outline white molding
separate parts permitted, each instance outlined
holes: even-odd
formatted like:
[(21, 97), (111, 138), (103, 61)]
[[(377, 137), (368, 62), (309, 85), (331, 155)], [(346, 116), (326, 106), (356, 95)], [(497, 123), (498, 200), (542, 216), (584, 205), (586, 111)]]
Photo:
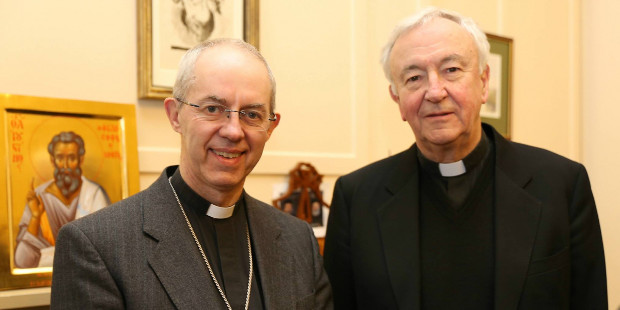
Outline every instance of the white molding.
[(43, 287), (39, 288), (0, 291), (0, 309), (10, 309), (30, 307), (50, 305), (51, 287)]

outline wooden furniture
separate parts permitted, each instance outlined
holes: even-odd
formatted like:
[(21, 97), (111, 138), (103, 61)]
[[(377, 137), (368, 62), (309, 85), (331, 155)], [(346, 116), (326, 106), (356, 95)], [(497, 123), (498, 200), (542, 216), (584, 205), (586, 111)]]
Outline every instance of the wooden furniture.
[[(318, 203), (319, 209), (323, 206), (330, 207), (323, 199), (322, 194), (319, 188), (322, 181), (323, 175), (319, 174), (317, 170), (309, 163), (299, 162), (289, 173), (289, 184), (287, 192), (280, 197), (272, 201), (273, 206), (286, 212), (290, 212), (299, 218), (311, 223), (313, 222), (312, 208), (314, 203)], [(287, 208), (286, 203), (297, 203), (296, 211), (292, 211)]]

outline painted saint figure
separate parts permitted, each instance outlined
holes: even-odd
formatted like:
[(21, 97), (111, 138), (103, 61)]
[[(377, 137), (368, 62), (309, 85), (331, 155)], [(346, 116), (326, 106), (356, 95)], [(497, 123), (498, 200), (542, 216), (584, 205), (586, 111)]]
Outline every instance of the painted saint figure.
[(69, 132), (61, 132), (52, 138), (47, 148), (50, 155), (50, 160), (54, 167), (54, 179), (47, 181), (35, 188), (33, 183), (26, 197), (26, 205), (19, 226), (19, 232), (17, 236), (14, 262), (17, 268), (52, 267), (53, 254), (57, 233), (61, 226), (75, 219), (85, 216), (110, 204), (108, 196), (104, 189), (98, 184), (82, 176), (82, 167), (85, 151), (84, 142), (81, 137), (70, 130)]

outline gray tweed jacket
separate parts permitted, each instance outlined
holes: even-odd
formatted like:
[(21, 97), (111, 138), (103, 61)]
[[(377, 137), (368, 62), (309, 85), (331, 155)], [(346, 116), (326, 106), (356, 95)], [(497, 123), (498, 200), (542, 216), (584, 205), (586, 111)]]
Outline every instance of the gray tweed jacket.
[[(168, 167), (148, 189), (84, 218), (66, 224), (60, 231), (57, 239), (53, 274), (51, 303), (52, 309), (225, 309), (225, 305), (210, 277), (176, 202), (167, 180), (177, 167)], [(309, 225), (253, 198), (244, 192), (251, 237), (257, 267), (259, 271), (265, 309), (332, 309), (331, 289), (324, 269), (316, 240)]]

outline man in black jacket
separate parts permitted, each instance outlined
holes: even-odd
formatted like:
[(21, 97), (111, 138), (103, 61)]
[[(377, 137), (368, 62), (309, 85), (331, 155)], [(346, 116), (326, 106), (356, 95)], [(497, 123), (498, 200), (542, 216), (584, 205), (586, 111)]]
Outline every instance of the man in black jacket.
[(396, 28), (384, 50), (382, 61), (392, 99), (398, 104), (402, 119), (410, 124), (417, 141), (410, 149), (342, 177), (336, 183), (328, 225), (325, 246), (325, 266), (332, 285), (336, 309), (607, 309), (606, 275), (602, 239), (595, 205), (586, 170), (582, 165), (545, 150), (507, 141), (491, 127), (481, 123), (480, 108), (486, 101), (489, 93), (488, 40), (473, 20), (452, 12), (430, 8), (404, 21)]

